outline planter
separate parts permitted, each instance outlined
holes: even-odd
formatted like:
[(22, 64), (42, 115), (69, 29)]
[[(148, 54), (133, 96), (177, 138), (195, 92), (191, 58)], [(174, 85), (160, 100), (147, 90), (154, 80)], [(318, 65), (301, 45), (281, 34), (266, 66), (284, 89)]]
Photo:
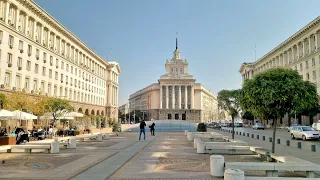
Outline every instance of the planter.
[(9, 137), (0, 137), (0, 145), (16, 145), (16, 137), (11, 136)]

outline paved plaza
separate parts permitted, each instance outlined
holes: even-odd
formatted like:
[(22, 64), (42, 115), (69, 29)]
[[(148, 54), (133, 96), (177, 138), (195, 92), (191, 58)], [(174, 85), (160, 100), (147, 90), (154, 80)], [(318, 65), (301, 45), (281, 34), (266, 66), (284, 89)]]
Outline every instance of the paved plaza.
[[(77, 149), (61, 149), (60, 154), (31, 153), (33, 154), (19, 153), (15, 153), (9, 154), (5, 152), (0, 153), (0, 159), (5, 161), (0, 167), (0, 179), (22, 179), (20, 180), (33, 179), (49, 180), (60, 179), (85, 180), (89, 179), (94, 180), (103, 180), (108, 179), (112, 180), (165, 179), (177, 180), (182, 179), (224, 179), (222, 178), (214, 178), (210, 176), (210, 154), (197, 154), (193, 146), (193, 142), (188, 141), (183, 132), (164, 132), (156, 133), (156, 136), (147, 136), (147, 140), (138, 141), (136, 132), (121, 133), (119, 136), (111, 136), (110, 140), (104, 140), (101, 142), (90, 141), (77, 143)], [(260, 162), (265, 161), (254, 155), (224, 155), (226, 162)], [(265, 171), (245, 171), (246, 175), (266, 176)], [(299, 174), (294, 175), (299, 177)]]

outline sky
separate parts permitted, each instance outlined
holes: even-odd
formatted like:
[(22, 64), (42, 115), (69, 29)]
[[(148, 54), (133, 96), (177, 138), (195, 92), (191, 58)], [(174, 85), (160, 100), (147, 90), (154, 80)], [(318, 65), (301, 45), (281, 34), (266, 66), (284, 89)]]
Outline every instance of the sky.
[(189, 65), (189, 73), (195, 77), (197, 82), (201, 84), (215, 94), (224, 89), (234, 89), (241, 88), (242, 79), (239, 70), (242, 62), (251, 62), (261, 57), (320, 15), (319, 10), (320, 0), (270, 0), (266, 1), (258, 0), (201, 0), (197, 1), (191, 0), (34, 0), (40, 6), (79, 38), (87, 45), (107, 61), (118, 61), (122, 70), (119, 79), (119, 106), (128, 101), (129, 95), (157, 81), (165, 71), (165, 61), (172, 58), (172, 54), (175, 48), (175, 39), (178, 35), (179, 47), (182, 58), (187, 58)]

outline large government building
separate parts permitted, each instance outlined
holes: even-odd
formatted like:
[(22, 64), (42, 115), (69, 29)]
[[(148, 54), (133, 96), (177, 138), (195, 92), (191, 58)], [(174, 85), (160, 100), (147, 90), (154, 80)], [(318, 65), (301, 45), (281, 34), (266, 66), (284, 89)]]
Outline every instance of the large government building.
[(21, 91), (31, 94), (39, 94), (68, 99), (72, 104), (75, 111), (82, 112), (86, 114), (101, 115), (117, 119), (118, 93), (118, 77), (121, 71), (119, 64), (115, 62), (108, 62), (98, 55), (78, 38), (31, 0), (0, 0), (0, 92), (9, 93), (13, 91)]
[[(320, 16), (319, 16), (300, 30), (283, 42), (261, 58), (254, 62), (248, 63), (243, 63), (240, 68), (239, 72), (241, 73), (243, 80), (246, 79), (251, 78), (255, 75), (268, 69), (278, 67), (282, 67), (291, 68), (298, 71), (303, 78), (303, 79), (311, 82), (317, 85), (317, 90), (320, 94)], [(303, 119), (302, 122), (298, 122), (296, 123), (311, 124), (307, 119)], [(288, 124), (288, 118), (284, 118), (282, 124)], [(317, 120), (318, 116), (314, 118)]]
[(167, 60), (165, 64), (165, 74), (161, 76), (157, 83), (152, 84), (136, 92), (129, 97), (129, 107), (131, 111), (135, 110), (139, 110), (145, 114), (146, 114), (146, 120), (155, 119), (165, 120), (168, 119), (185, 120), (199, 122), (205, 122), (213, 120), (217, 120), (218, 113), (217, 100), (216, 96), (211, 92), (205, 88), (200, 83), (196, 83), (196, 79), (192, 75), (188, 74), (188, 61), (181, 58), (178, 48), (177, 39), (176, 41), (176, 48), (173, 53), (173, 57), (171, 60)]

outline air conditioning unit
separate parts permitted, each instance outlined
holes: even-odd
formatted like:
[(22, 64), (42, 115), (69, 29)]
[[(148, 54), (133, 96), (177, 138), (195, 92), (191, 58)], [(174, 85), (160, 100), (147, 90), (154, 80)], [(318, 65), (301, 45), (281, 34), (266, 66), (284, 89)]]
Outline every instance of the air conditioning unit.
[(63, 83), (63, 81), (60, 82)]
[(22, 67), (18, 67), (18, 70), (22, 70)]
[(39, 60), (39, 56), (36, 56), (36, 59)]
[(50, 63), (50, 67), (51, 66), (54, 64)]
[(14, 27), (14, 23), (12, 23), (11, 26)]
[(3, 17), (0, 17), (0, 20), (4, 20)]
[(2, 84), (1, 83), (0, 88), (4, 88), (5, 86), (6, 85)]
[(46, 62), (45, 58), (44, 60), (43, 60), (45, 64)]
[(8, 67), (12, 67), (12, 63), (8, 63)]
[(59, 68), (57, 64), (56, 68)]
[(10, 43), (9, 46), (12, 50), (13, 46), (12, 43), (11, 45)]
[(12, 90), (15, 91), (16, 89), (16, 87), (13, 87)]
[(23, 53), (25, 51), (22, 49), (20, 49), (20, 53)]

